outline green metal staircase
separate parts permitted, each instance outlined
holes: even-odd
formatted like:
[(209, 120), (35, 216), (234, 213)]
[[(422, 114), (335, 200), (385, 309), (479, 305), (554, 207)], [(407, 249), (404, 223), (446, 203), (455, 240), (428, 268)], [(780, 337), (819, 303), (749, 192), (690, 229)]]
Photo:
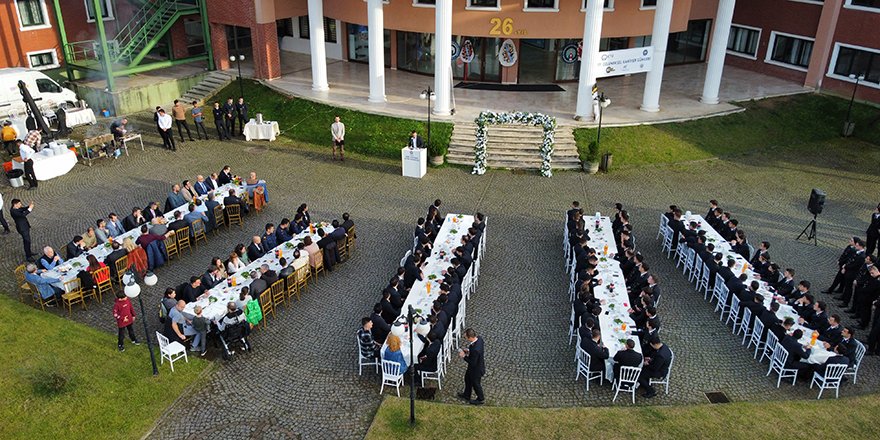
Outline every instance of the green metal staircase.
[(123, 27), (119, 31), (116, 36), (116, 48), (111, 53), (111, 59), (114, 64), (127, 64), (129, 68), (139, 65), (160, 40), (182, 16), (199, 13), (199, 6), (193, 2), (189, 2), (177, 0), (154, 0), (144, 2), (142, 8), (132, 16), (131, 20)]

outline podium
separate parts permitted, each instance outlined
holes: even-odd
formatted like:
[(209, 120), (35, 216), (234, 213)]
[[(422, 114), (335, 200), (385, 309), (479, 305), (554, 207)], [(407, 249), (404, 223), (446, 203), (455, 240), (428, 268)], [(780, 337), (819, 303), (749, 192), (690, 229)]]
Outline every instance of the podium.
[(412, 149), (406, 147), (401, 150), (402, 164), (402, 175), (406, 177), (421, 178), (426, 174), (427, 164), (427, 149)]

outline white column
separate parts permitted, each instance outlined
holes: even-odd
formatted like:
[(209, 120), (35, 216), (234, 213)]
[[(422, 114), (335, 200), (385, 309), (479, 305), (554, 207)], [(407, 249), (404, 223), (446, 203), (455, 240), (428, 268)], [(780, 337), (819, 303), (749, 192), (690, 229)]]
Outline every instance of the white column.
[(594, 119), (592, 89), (597, 80), (598, 70), (596, 63), (599, 51), (603, 13), (603, 0), (588, 0), (585, 18), (582, 52), (575, 119), (584, 119), (592, 121)]
[(308, 0), (309, 30), (312, 77), (313, 81), (312, 89), (316, 91), (324, 91), (329, 90), (327, 75), (327, 69), (325, 47), (325, 38), (323, 20), (323, 5), (322, 0)]
[(383, 0), (368, 0), (367, 4), (368, 12), (368, 34), (370, 89), (369, 102), (380, 103), (385, 102), (384, 41), (384, 27)]
[(705, 104), (719, 104), (719, 92), (722, 75), (735, 4), (735, 0), (720, 0), (719, 3), (715, 20), (709, 57), (701, 102)]
[(435, 46), (434, 87), (436, 98), (434, 105), (433, 113), (437, 115), (450, 115), (451, 85), (452, 28), (452, 0), (437, 0), (435, 7), (435, 36), (434, 40)]
[(653, 53), (652, 68), (647, 74), (641, 110), (649, 112), (659, 112), (659, 100), (662, 80), (668, 39), (673, 6), (673, 0), (658, 0), (653, 23), (652, 38)]

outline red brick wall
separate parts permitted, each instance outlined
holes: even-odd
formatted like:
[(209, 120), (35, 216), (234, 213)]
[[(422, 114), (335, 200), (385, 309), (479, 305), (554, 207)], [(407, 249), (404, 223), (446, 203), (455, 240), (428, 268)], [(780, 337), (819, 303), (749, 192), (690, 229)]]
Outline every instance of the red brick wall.
[(184, 22), (184, 18), (181, 18), (173, 25), (169, 32), (172, 52), (174, 59), (180, 59), (188, 57), (189, 55), (187, 51), (187, 40)]
[[(878, 35), (880, 27), (880, 13), (875, 13), (864, 11), (842, 8), (834, 36), (835, 42), (880, 50), (880, 39)], [(852, 82), (839, 80), (825, 75), (822, 85), (822, 90), (851, 97), (854, 84)], [(865, 86), (861, 83), (857, 92), (857, 99), (880, 103), (880, 88)], [(828, 59), (829, 67), (823, 75), (834, 68), (831, 64), (832, 59)], [(832, 51), (830, 57), (834, 56)]]
[(256, 24), (251, 27), (251, 34), (253, 46), (252, 53), (254, 65), (254, 76), (259, 79), (273, 79), (281, 76), (280, 58), (277, 33), (275, 23), (268, 23), (264, 24)]
[(14, 0), (0, 0), (0, 51), (0, 68), (15, 67), (30, 67), (26, 54), (29, 52), (55, 49), (58, 60), (63, 64), (63, 58), (60, 45), (54, 11), (51, 7), (51, 0), (46, 0), (48, 22), (52, 24), (50, 28), (22, 31)]
[(225, 34), (225, 24), (210, 23), (211, 40), (216, 70), (226, 70), (230, 68), (228, 45)]

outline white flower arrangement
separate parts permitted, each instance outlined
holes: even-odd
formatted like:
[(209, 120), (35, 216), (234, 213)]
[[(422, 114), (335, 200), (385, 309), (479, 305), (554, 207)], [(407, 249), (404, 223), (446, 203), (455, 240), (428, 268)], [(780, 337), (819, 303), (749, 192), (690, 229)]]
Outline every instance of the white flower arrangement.
[(486, 149), (488, 138), (488, 124), (513, 124), (543, 126), (543, 139), (540, 152), (542, 158), (541, 175), (547, 177), (552, 177), (551, 164), (553, 151), (556, 122), (555, 117), (539, 113), (523, 112), (502, 112), (482, 111), (475, 120), (476, 126), (475, 161), (472, 174), (483, 175), (486, 171), (486, 163), (487, 153)]

